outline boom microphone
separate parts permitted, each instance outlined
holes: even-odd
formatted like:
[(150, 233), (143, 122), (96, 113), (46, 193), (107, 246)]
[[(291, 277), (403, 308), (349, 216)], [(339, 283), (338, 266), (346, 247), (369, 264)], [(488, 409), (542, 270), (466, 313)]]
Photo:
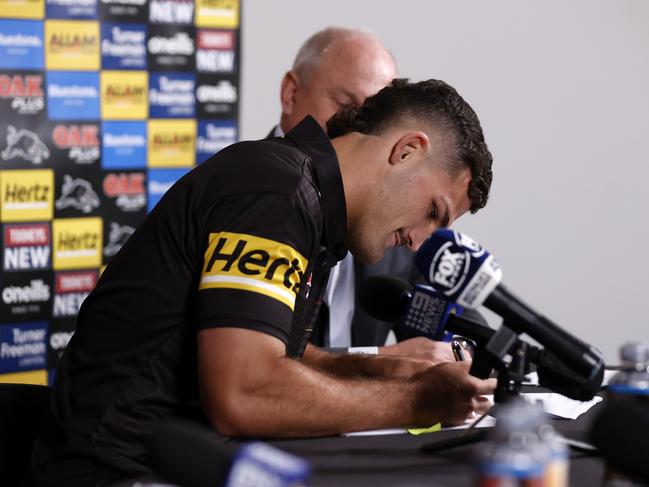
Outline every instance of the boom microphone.
[(470, 309), (474, 309), (483, 304), (488, 308), (503, 317), (505, 325), (518, 333), (526, 333), (544, 346), (578, 373), (590, 379), (603, 376), (604, 364), (601, 352), (578, 339), (534, 311), (501, 284), (502, 273), (496, 260), (485, 248), (469, 237), (457, 231), (448, 229), (439, 229), (420, 247), (415, 256), (415, 263), (420, 272), (432, 286), (446, 298)]
[(310, 466), (306, 461), (261, 442), (253, 442), (242, 445), (220, 442), (214, 431), (197, 423), (184, 420), (176, 420), (164, 424), (147, 440), (147, 447), (152, 467), (167, 480), (186, 487), (251, 487), (261, 485), (271, 485), (279, 487), (306, 485), (310, 472)]

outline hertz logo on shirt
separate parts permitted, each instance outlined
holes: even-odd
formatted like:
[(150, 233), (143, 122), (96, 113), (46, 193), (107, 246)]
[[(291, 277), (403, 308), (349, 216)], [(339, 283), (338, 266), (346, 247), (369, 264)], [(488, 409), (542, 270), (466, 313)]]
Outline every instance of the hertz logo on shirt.
[(265, 295), (281, 302), (293, 310), (297, 293), (309, 261), (289, 245), (271, 240), (250, 235), (226, 232), (210, 233), (199, 290), (215, 288), (240, 289)]

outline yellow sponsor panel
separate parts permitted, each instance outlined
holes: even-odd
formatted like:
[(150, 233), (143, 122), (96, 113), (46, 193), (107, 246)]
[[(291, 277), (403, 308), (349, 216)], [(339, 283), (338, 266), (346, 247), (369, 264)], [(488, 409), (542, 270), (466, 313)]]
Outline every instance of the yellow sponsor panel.
[(126, 120), (145, 120), (148, 116), (148, 73), (144, 71), (102, 71), (100, 75), (101, 93), (101, 119)]
[(55, 219), (52, 224), (53, 266), (54, 270), (61, 270), (85, 268), (98, 268), (102, 263), (102, 242), (103, 236), (102, 219), (97, 217), (89, 218)]
[(85, 71), (98, 70), (100, 66), (100, 43), (99, 22), (93, 21), (45, 20), (45, 61), (47, 69), (56, 70), (81, 70)]
[(0, 18), (40, 19), (44, 18), (45, 4), (45, 0), (0, 0)]
[(268, 296), (283, 303), (293, 311), (297, 294), (309, 261), (292, 247), (283, 243), (251, 235), (227, 232), (210, 233), (208, 249), (205, 254), (199, 289), (219, 288), (244, 290)]
[(190, 167), (194, 165), (195, 161), (196, 131), (196, 120), (182, 120), (178, 119), (162, 120), (155, 119), (148, 122), (148, 167)]
[(0, 172), (0, 218), (2, 222), (35, 221), (52, 220), (53, 214), (54, 172), (50, 169), (45, 170), (8, 170)]
[(195, 21), (197, 26), (205, 27), (237, 28), (239, 24), (239, 0), (196, 0), (196, 14)]
[(48, 385), (48, 377), (47, 370), (36, 370), (32, 371), (4, 374), (0, 374), (0, 383), (16, 383), (25, 384)]

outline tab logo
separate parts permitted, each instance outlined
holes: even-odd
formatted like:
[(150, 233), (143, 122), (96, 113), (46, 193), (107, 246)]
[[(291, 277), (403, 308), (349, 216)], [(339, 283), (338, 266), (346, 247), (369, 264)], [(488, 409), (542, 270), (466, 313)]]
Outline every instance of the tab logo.
[(102, 67), (105, 69), (138, 69), (142, 70), (146, 69), (146, 28), (144, 25), (132, 24), (124, 24), (102, 23), (101, 29), (102, 43), (101, 41)]
[(50, 268), (50, 229), (47, 223), (34, 224), (4, 225), (4, 244), (3, 267), (3, 271), (28, 270), (41, 270)]
[(157, 23), (186, 24), (192, 24), (193, 18), (194, 2), (191, 0), (153, 0), (149, 2), (149, 18), (150, 22)]
[(3, 222), (30, 221), (36, 221), (51, 220), (53, 212), (53, 198), (54, 174), (52, 170), (13, 170), (3, 171), (0, 190), (1, 205), (0, 214)]
[(195, 112), (195, 99), (194, 95), (195, 85), (195, 75), (187, 73), (168, 73), (164, 74), (152, 73), (149, 78), (150, 82), (149, 98), (150, 108), (149, 116), (153, 118), (193, 117)]
[(95, 124), (84, 124), (80, 125), (72, 124), (57, 124), (52, 131), (52, 141), (57, 148), (68, 151), (68, 158), (78, 164), (91, 164), (97, 161), (100, 156), (100, 147), (98, 133), (100, 128)]
[(11, 125), (7, 125), (6, 148), (0, 153), (0, 157), (7, 162), (16, 159), (21, 159), (36, 165), (40, 164), (50, 157), (50, 152), (45, 143), (41, 141), (37, 134), (26, 129), (17, 129)]
[(14, 112), (20, 115), (31, 115), (40, 113), (44, 108), (43, 76), (39, 74), (19, 75), (0, 74), (0, 100), (8, 100), (11, 108)]
[(102, 118), (107, 119), (120, 119), (124, 120), (141, 119), (147, 118), (148, 112), (147, 92), (148, 84), (148, 73), (143, 71), (132, 72), (118, 71), (101, 71), (101, 90), (102, 94), (101, 105), (101, 110)]
[(47, 69), (54, 70), (71, 70), (84, 71), (96, 70), (100, 69), (99, 28), (99, 23), (94, 21), (45, 20), (45, 27), (46, 49), (45, 56)]
[(72, 219), (54, 219), (52, 226), (54, 251), (53, 260), (53, 266), (55, 270), (62, 270), (97, 267), (101, 266), (102, 228), (102, 218), (74, 218)]
[(237, 28), (239, 24), (239, 0), (196, 0), (196, 25), (203, 27), (214, 27)]
[(15, 69), (43, 69), (44, 64), (43, 21), (21, 20), (8, 20), (0, 19), (0, 68)]
[(99, 197), (93, 188), (90, 182), (81, 178), (75, 178), (65, 173), (61, 190), (61, 196), (57, 199), (55, 204), (57, 210), (72, 208), (82, 211), (84, 213), (89, 213), (100, 206), (100, 201)]
[(148, 125), (148, 151), (149, 159), (148, 163), (149, 167), (189, 167), (193, 165), (195, 160), (196, 126), (196, 120), (149, 120)]
[(215, 288), (244, 290), (264, 295), (281, 302), (293, 310), (296, 297), (308, 263), (307, 259), (292, 247), (283, 243), (246, 234), (221, 232), (210, 234), (208, 248), (205, 255), (199, 290)]
[(109, 198), (114, 198), (116, 206), (124, 212), (133, 212), (143, 210), (146, 205), (145, 173), (141, 172), (135, 172), (133, 173), (110, 173), (105, 176), (103, 183), (103, 190), (105, 195)]
[(55, 274), (55, 292), (52, 315), (57, 318), (64, 317), (76, 316), (82, 303), (95, 286), (97, 281), (97, 271), (79, 271), (75, 272), (60, 272)]

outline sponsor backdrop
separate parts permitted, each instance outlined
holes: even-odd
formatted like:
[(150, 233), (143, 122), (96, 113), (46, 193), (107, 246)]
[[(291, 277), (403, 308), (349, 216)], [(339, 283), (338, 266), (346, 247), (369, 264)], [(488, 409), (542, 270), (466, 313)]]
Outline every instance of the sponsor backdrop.
[(0, 382), (51, 383), (58, 359), (73, 334), (79, 306), (96, 284), (101, 272), (167, 190), (180, 176), (238, 138), (240, 0), (0, 0), (0, 246), (3, 258), (0, 279)]

